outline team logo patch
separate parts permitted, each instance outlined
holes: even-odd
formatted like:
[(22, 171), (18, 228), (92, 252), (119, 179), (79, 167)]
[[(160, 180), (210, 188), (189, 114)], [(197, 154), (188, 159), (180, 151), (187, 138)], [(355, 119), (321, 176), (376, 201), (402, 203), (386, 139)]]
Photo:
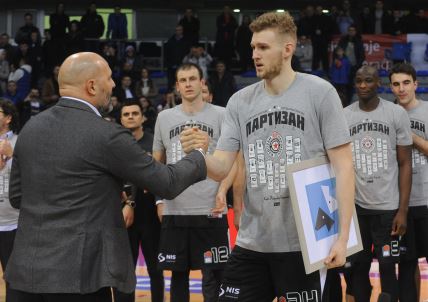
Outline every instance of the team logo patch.
[(164, 262), (165, 260), (165, 258), (161, 252), (160, 254), (159, 252), (158, 257), (159, 262)]
[(390, 246), (388, 245), (384, 245), (382, 248), (382, 253), (383, 257), (389, 257), (391, 255)]
[(281, 154), (283, 149), (283, 139), (281, 135), (277, 132), (276, 131), (272, 133), (272, 135), (267, 138), (266, 142), (266, 146), (268, 153), (272, 156)]
[(204, 254), (204, 263), (207, 264), (211, 264), (213, 261), (212, 256), (212, 252), (210, 251), (206, 251)]
[(375, 140), (371, 137), (367, 136), (363, 138), (362, 138), (361, 142), (361, 146), (364, 152), (369, 153), (370, 153), (374, 150), (375, 144)]

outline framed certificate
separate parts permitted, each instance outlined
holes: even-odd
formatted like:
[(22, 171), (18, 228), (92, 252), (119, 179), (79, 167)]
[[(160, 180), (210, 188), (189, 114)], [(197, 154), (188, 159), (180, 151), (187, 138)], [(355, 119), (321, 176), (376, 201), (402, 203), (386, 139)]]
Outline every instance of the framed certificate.
[[(330, 249), (337, 238), (339, 230), (339, 213), (338, 208), (340, 204), (336, 199), (336, 178), (327, 158), (323, 157), (292, 164), (287, 166), (287, 176), (290, 192), (291, 201), (298, 232), (306, 273), (308, 274), (324, 267), (324, 259), (328, 256)], [(347, 256), (354, 254), (362, 249), (362, 242), (355, 207), (351, 223), (347, 251)]]

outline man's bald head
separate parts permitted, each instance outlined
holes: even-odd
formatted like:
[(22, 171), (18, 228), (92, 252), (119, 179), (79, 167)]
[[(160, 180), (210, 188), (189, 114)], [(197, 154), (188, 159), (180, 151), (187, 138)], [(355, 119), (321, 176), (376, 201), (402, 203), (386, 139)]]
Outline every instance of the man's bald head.
[(61, 96), (78, 98), (86, 101), (94, 105), (95, 107), (103, 110), (110, 107), (110, 98), (115, 85), (111, 77), (112, 73), (107, 63), (102, 57), (95, 53), (89, 52), (81, 52), (69, 56), (63, 63), (60, 68), (58, 78), (59, 88)]
[(107, 64), (103, 58), (96, 53), (88, 52), (80, 52), (82, 53), (77, 53), (70, 56), (63, 62), (60, 69), (58, 78), (59, 88), (62, 89), (69, 87), (81, 87), (87, 80), (95, 78), (100, 71), (103, 63)]

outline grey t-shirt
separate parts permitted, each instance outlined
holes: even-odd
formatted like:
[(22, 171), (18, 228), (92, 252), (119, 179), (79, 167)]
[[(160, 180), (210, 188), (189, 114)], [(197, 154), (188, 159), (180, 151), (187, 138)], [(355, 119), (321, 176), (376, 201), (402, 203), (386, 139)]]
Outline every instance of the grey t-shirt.
[(413, 144), (412, 142), (409, 118), (404, 109), (386, 100), (381, 99), (376, 109), (370, 112), (360, 110), (358, 101), (345, 108), (345, 115), (348, 122), (352, 145), (354, 165), (356, 176), (356, 204), (366, 209), (379, 210), (394, 210), (398, 208), (399, 202), (398, 167), (396, 149), (397, 145), (405, 146)]
[[(428, 206), (428, 157), (414, 147), (412, 150), (412, 168), (413, 173), (412, 178), (412, 186), (409, 206)], [(420, 101), (417, 107), (407, 111), (410, 119), (412, 132), (426, 140), (428, 139), (426, 128), (428, 125), (428, 103), (424, 101)]]
[(286, 165), (297, 162), (326, 155), (326, 150), (349, 142), (349, 136), (340, 100), (334, 88), (327, 82), (315, 76), (297, 73), (294, 81), (288, 89), (279, 95), (268, 95), (264, 88), (264, 81), (259, 82), (245, 88), (234, 94), (228, 102), (225, 119), (217, 149), (227, 151), (237, 151), (242, 147), (246, 165), (247, 187), (237, 244), (244, 248), (260, 252), (287, 252), (300, 250), (296, 226), (291, 205), (286, 174)]
[[(185, 156), (180, 143), (180, 134), (186, 125), (191, 126), (196, 126), (209, 134), (210, 138), (210, 144), (208, 152), (214, 152), (221, 130), (221, 125), (224, 118), (225, 108), (206, 103), (201, 111), (191, 115), (184, 112), (181, 105), (160, 112), (157, 119), (155, 129), (153, 147), (153, 151), (166, 151), (166, 159), (167, 163), (174, 163)], [(163, 215), (209, 215), (212, 209), (215, 205), (215, 199), (219, 184), (220, 183), (208, 178), (205, 180), (197, 183), (189, 187), (174, 199), (165, 203)]]

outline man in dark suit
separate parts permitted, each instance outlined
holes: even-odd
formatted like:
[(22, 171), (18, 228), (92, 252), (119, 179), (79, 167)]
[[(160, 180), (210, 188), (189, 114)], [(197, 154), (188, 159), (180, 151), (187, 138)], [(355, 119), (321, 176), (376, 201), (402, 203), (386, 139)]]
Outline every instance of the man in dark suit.
[(110, 98), (114, 84), (107, 62), (96, 53), (77, 53), (67, 58), (61, 67), (58, 77), (61, 97), (57, 105), (31, 119), (21, 132), (15, 148), (11, 173), (10, 196), (11, 205), (21, 210), (14, 248), (5, 273), (6, 280), (14, 292), (9, 301), (27, 302), (40, 301), (59, 301), (100, 302), (111, 301), (111, 286), (123, 292), (132, 292), (135, 288), (135, 271), (121, 208), (122, 179), (126, 180), (167, 199), (172, 199), (190, 185), (206, 177), (205, 150), (192, 151), (181, 161), (174, 165), (165, 166), (156, 162), (142, 150), (129, 131), (120, 126), (102, 119), (100, 113), (111, 107)]

